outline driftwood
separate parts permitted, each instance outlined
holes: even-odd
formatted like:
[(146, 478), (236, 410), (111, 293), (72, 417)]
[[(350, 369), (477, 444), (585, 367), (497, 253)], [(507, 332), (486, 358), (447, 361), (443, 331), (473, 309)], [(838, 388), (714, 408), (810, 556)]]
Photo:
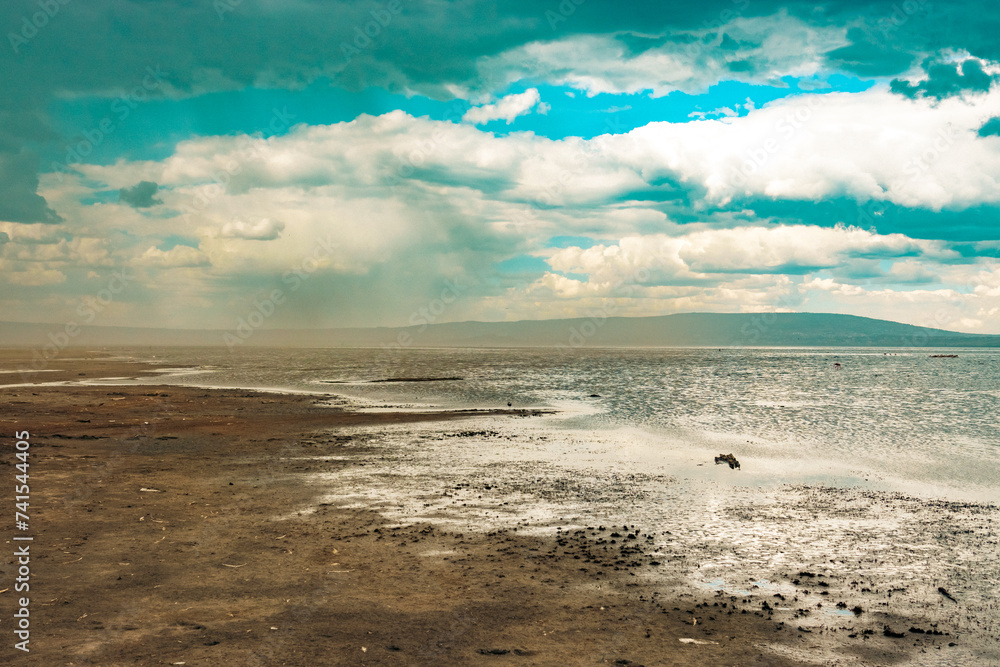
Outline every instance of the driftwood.
[(732, 453), (726, 455), (721, 454), (715, 457), (715, 463), (718, 464), (723, 463), (727, 463), (731, 469), (737, 469), (741, 467), (739, 462)]

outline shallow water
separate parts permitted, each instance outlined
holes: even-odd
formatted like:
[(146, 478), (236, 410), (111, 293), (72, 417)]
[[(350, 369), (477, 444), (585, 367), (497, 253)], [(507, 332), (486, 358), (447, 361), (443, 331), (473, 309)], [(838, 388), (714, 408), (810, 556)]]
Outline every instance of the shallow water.
[[(637, 465), (678, 464), (684, 451), (704, 459), (711, 450), (733, 452), (743, 464), (743, 483), (811, 481), (834, 485), (861, 485), (943, 497), (986, 500), (1000, 498), (1000, 350), (955, 350), (956, 358), (934, 358), (929, 355), (950, 351), (855, 348), (763, 349), (353, 349), (294, 350), (240, 349), (234, 355), (222, 348), (157, 351), (161, 362), (195, 365), (203, 371), (164, 378), (168, 382), (209, 386), (249, 387), (339, 394), (371, 408), (482, 407), (555, 407), (574, 418), (560, 420), (555, 427), (582, 437), (593, 434), (623, 442), (596, 466), (631, 460)], [(462, 377), (460, 381), (371, 383), (375, 380), (401, 377)], [(685, 474), (700, 474), (686, 466)]]
[[(995, 664), (999, 659), (1000, 613), (994, 593), (1000, 585), (1000, 510), (994, 505), (928, 499), (853, 486), (836, 487), (809, 483), (745, 485), (737, 472), (722, 466), (701, 467), (699, 476), (683, 474), (683, 468), (661, 460), (658, 466), (644, 465), (632, 457), (610, 455), (622, 444), (596, 437), (573, 437), (547, 423), (560, 417), (517, 419), (486, 418), (443, 424), (426, 423), (350, 430), (360, 447), (338, 446), (344, 461), (353, 459), (355, 466), (331, 465), (328, 472), (311, 473), (309, 482), (317, 487), (316, 504), (375, 509), (395, 524), (436, 524), (456, 532), (512, 530), (555, 537), (581, 533), (615, 559), (626, 534), (642, 552), (626, 556), (622, 569), (669, 598), (699, 590), (704, 598), (731, 601), (753, 610), (769, 602), (777, 619), (813, 632), (841, 632), (832, 653), (819, 655), (823, 664), (837, 664), (839, 642), (861, 642), (864, 629), (881, 636), (882, 627), (935, 629), (949, 634), (924, 643), (931, 650), (955, 642), (946, 655), (920, 654), (906, 664)], [(957, 598), (954, 603), (936, 592), (940, 585)], [(583, 559), (580, 566), (601, 570)], [(924, 637), (911, 634), (909, 643)]]

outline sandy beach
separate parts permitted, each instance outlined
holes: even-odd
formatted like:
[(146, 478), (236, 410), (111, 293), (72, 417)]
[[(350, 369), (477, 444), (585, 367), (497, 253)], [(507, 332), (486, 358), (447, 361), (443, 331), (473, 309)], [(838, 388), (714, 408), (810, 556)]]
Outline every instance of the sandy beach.
[[(398, 522), (368, 508), (327, 504), (311, 476), (359, 466), (390, 466), (388, 454), (357, 435), (361, 431), (430, 421), (453, 427), (484, 415), (483, 411), (353, 412), (326, 404), (325, 397), (175, 386), (12, 386), (27, 380), (43, 382), (114, 377), (153, 377), (151, 365), (67, 355), (56, 372), (0, 376), (1, 473), (14, 481), (14, 431), (30, 431), (31, 527), (31, 653), (12, 649), (13, 576), (17, 569), (11, 526), (5, 528), (1, 630), (7, 639), (0, 651), (4, 663), (32, 665), (648, 665), (951, 664), (948, 652), (976, 649), (953, 628), (883, 609), (873, 601), (888, 591), (862, 590), (864, 582), (825, 580), (822, 571), (787, 573), (796, 601), (674, 587), (669, 595), (646, 573), (656, 571), (661, 582), (682, 559), (657, 556), (657, 530), (639, 525), (567, 527), (553, 532), (452, 530), (427, 522)], [(859, 609), (810, 626), (796, 620), (825, 605)], [(488, 412), (492, 419), (535, 419), (533, 411), (511, 409)], [(3, 367), (18, 368), (21, 353), (5, 351)], [(952, 604), (937, 593), (926, 604)], [(983, 538), (996, 541), (995, 524)]]

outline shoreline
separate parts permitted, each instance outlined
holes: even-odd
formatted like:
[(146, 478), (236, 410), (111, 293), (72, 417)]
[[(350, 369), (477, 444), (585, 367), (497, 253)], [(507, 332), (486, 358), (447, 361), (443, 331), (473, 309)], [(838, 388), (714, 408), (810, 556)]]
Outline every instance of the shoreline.
[[(553, 535), (503, 528), (490, 532), (457, 532), (423, 521), (395, 523), (369, 508), (323, 504), (323, 489), (308, 482), (311, 474), (393, 465), (386, 452), (354, 432), (419, 422), (454, 423), (491, 413), (497, 420), (532, 416), (533, 411), (461, 412), (353, 412), (315, 405), (316, 396), (150, 384), (113, 386), (1, 387), (3, 432), (26, 429), (32, 433), (33, 528), (37, 529), (31, 657), (11, 659), (59, 664), (311, 665), (446, 664), (547, 665), (551, 664), (810, 665), (818, 654), (841, 653), (846, 665), (904, 662), (922, 649), (946, 652), (953, 636), (910, 635), (906, 641), (874, 633), (850, 640), (833, 629), (805, 632), (753, 598), (690, 588), (677, 571), (677, 593), (666, 597), (644, 574), (654, 567), (670, 576), (670, 562), (653, 564), (649, 550), (636, 549), (625, 562), (607, 543), (612, 527), (559, 528)], [(637, 543), (652, 536), (653, 528), (632, 526), (626, 529)], [(3, 464), (11, 463), (13, 441), (4, 437)], [(878, 617), (905, 631), (906, 618)], [(860, 618), (868, 629), (880, 627), (871, 614)], [(0, 465), (0, 473), (14, 475), (11, 465)], [(73, 372), (100, 373), (95, 366)]]

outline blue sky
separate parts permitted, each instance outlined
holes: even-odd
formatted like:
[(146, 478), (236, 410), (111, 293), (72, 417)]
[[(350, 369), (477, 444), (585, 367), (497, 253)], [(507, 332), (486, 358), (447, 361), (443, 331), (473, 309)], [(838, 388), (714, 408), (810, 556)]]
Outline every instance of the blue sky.
[(963, 331), (1000, 333), (1000, 91), (1000, 46), (990, 28), (1000, 11), (990, 3), (746, 2), (670, 3), (402, 2), (204, 3), (70, 2), (39, 22), (36, 3), (15, 1), (0, 8), (0, 270), (0, 321), (68, 322), (121, 271), (132, 277), (92, 324), (231, 328), (276, 289), (286, 297), (263, 327), (402, 325), (451, 285), (463, 285), (438, 321), (574, 317), (597, 311), (638, 316), (683, 312), (843, 312)]

